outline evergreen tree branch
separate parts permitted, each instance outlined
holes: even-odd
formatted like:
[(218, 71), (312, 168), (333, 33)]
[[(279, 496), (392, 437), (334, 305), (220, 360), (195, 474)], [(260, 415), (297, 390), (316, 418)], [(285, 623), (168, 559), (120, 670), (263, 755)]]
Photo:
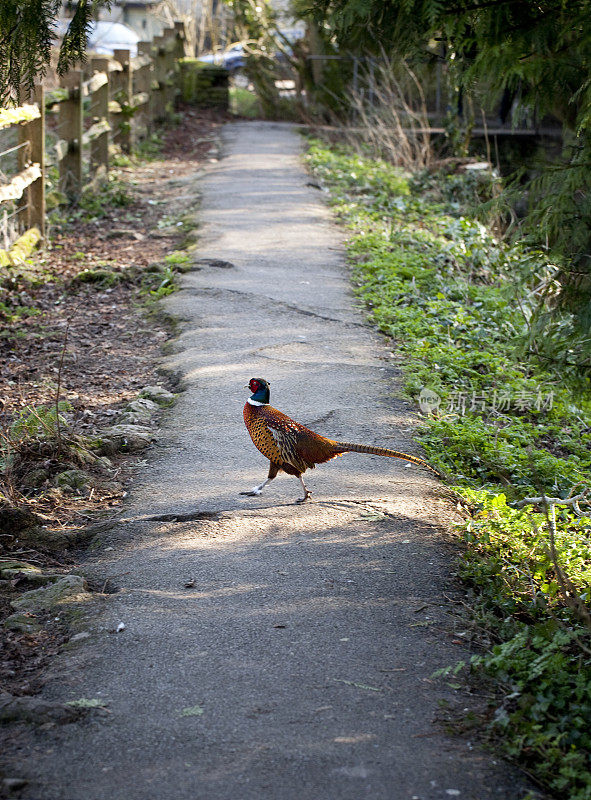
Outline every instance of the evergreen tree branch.
[[(3, 105), (19, 103), (24, 92), (31, 91), (35, 83), (43, 79), (50, 61), (52, 48), (58, 45), (55, 28), (62, 4), (60, 0), (0, 0), (0, 100)], [(110, 0), (77, 0), (73, 4), (74, 14), (60, 47), (58, 71), (62, 73), (84, 59), (87, 35), (90, 23), (98, 14), (99, 8), (110, 8)]]

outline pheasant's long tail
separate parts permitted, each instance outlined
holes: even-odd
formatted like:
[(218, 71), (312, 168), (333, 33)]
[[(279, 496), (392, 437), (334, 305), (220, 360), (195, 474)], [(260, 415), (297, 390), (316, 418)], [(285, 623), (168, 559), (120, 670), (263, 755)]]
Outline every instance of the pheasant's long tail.
[(334, 443), (338, 449), (338, 453), (351, 452), (356, 452), (400, 459), (410, 462), (428, 469), (440, 478), (443, 476), (437, 470), (424, 460), (416, 456), (410, 455), (399, 451), (383, 448), (338, 441)]

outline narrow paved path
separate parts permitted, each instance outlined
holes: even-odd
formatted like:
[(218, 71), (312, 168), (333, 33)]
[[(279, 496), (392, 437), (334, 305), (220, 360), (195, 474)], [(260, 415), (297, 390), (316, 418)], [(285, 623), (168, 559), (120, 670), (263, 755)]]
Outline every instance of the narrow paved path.
[[(272, 382), (272, 404), (319, 431), (336, 438), (412, 450), (409, 410), (392, 395), (394, 373), (382, 340), (366, 326), (351, 297), (343, 258), (342, 237), (299, 163), (300, 138), (285, 126), (244, 122), (225, 128), (225, 157), (204, 182), (200, 268), (187, 276), (183, 290), (169, 300), (169, 309), (187, 320), (168, 366), (182, 373), (187, 388), (163, 424), (163, 440), (152, 452), (119, 526), (101, 543), (90, 567), (97, 575), (112, 577), (122, 590), (106, 601), (88, 639), (73, 646), (60, 662), (60, 673), (45, 688), (49, 699), (104, 698), (111, 713), (91, 716), (81, 723), (34, 733), (29, 773), (33, 781), (25, 796), (46, 800), (406, 800), (522, 797), (512, 772), (462, 739), (448, 738), (434, 722), (440, 700), (457, 701), (452, 690), (431, 678), (433, 671), (466, 655), (453, 638), (453, 618), (444, 598), (451, 556), (436, 523), (444, 508), (434, 480), (423, 471), (390, 460), (351, 454), (308, 474), (315, 504), (293, 505), (301, 490), (295, 478), (280, 476), (259, 499), (239, 496), (266, 476), (266, 461), (252, 446), (240, 418), (249, 377), (262, 376)], [(127, 626), (123, 634), (108, 633), (121, 621)]]

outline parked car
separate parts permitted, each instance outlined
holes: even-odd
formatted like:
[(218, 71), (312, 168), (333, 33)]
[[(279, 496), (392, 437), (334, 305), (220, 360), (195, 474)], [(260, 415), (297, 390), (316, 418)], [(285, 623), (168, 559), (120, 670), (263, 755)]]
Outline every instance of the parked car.
[(223, 66), (231, 72), (234, 72), (244, 67), (246, 56), (243, 45), (238, 42), (227, 49), (227, 50), (205, 55), (198, 57), (198, 60), (204, 63), (213, 64)]
[[(130, 27), (122, 23), (106, 21), (94, 21), (90, 23), (87, 39), (87, 51), (103, 55), (112, 55), (115, 49), (128, 49), (132, 57), (137, 56), (137, 44), (140, 38)], [(55, 27), (55, 31), (58, 38), (62, 38), (65, 34), (69, 24), (69, 20), (59, 20)]]

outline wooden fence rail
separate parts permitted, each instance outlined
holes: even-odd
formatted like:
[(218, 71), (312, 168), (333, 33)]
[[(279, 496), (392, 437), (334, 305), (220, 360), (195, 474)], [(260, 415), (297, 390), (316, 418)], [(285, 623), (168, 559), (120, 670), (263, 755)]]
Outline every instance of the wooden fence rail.
[[(157, 125), (170, 116), (180, 91), (179, 62), (185, 55), (186, 38), (183, 22), (178, 22), (152, 41), (138, 43), (138, 56), (132, 57), (129, 50), (115, 50), (113, 57), (92, 57), (85, 72), (74, 69), (62, 77), (59, 89), (45, 93), (42, 85), (37, 86), (29, 102), (18, 108), (0, 110), (0, 130), (16, 128), (18, 143), (0, 152), (0, 235), (4, 239), (0, 243), (0, 266), (12, 263), (8, 247), (18, 238), (36, 242), (45, 236), (45, 193), (48, 167), (57, 167), (59, 171), (59, 191), (70, 200), (78, 199), (84, 186), (108, 172), (110, 159), (115, 151), (130, 152), (137, 142), (151, 134)], [(17, 173), (6, 179), (1, 159), (16, 155)], [(45, 125), (49, 114), (54, 115), (58, 125)]]

